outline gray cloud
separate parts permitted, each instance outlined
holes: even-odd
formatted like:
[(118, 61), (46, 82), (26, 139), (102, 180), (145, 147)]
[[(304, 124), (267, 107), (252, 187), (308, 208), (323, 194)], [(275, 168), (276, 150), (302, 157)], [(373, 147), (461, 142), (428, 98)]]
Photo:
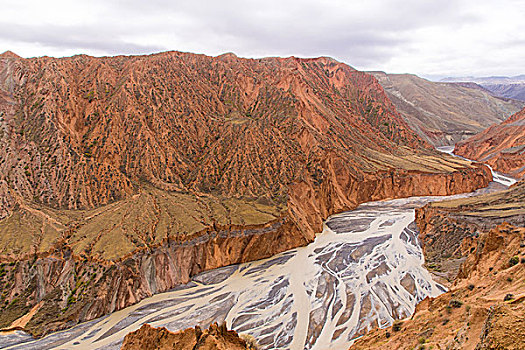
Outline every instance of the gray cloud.
[[(461, 0), (439, 1), (404, 0), (370, 0), (366, 2), (347, 1), (277, 0), (256, 1), (246, 0), (200, 1), (144, 0), (113, 1), (91, 0), (83, 9), (87, 15), (68, 6), (73, 21), (55, 22), (51, 12), (43, 16), (27, 7), (29, 19), (24, 24), (0, 14), (0, 46), (14, 44), (38, 55), (71, 52), (101, 55), (150, 53), (165, 50), (181, 50), (215, 55), (230, 51), (244, 57), (257, 57), (270, 55), (331, 56), (362, 69), (378, 69), (432, 74), (447, 73), (454, 69), (471, 69), (469, 62), (455, 59), (469, 54), (469, 44), (474, 51), (487, 52), (485, 46), (501, 45), (497, 38), (484, 42), (487, 36), (476, 35), (476, 28), (484, 29), (494, 25), (494, 14), (485, 9), (492, 6), (490, 0)], [(514, 3), (513, 12), (525, 10)], [(506, 23), (510, 32), (518, 26)], [(32, 44), (36, 45), (34, 49), (25, 48)], [(477, 64), (483, 65), (483, 58)]]
[(110, 55), (117, 54), (141, 54), (164, 50), (165, 47), (153, 45), (144, 45), (138, 44), (121, 39), (115, 31), (108, 35), (108, 28), (95, 28), (88, 26), (83, 26), (43, 25), (39, 24), (31, 25), (24, 25), (0, 23), (0, 38), (9, 41), (16, 41), (31, 44), (36, 44), (53, 48), (62, 48), (83, 50), (90, 49), (104, 52)]

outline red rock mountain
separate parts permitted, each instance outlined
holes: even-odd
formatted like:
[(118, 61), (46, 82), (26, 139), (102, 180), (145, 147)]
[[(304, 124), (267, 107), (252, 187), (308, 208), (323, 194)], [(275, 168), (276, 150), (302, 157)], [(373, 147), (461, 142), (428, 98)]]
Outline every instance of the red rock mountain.
[(525, 108), (513, 115), (499, 125), (492, 126), (480, 133), (464, 141), (457, 144), (454, 152), (459, 155), (484, 162), (490, 165), (496, 170), (518, 178), (525, 176)]
[(154, 328), (147, 324), (144, 325), (139, 329), (126, 335), (121, 350), (244, 350), (257, 349), (256, 344), (248, 343), (235, 332), (227, 329), (225, 323), (219, 326), (215, 323), (210, 325), (209, 329), (203, 331), (198, 327), (192, 329), (188, 329), (174, 333), (169, 331), (165, 328)]
[(2, 175), (20, 195), (57, 208), (79, 209), (92, 207), (129, 197), (134, 191), (134, 183), (143, 180), (165, 190), (206, 192), (238, 197), (283, 196), (287, 190), (286, 184), (296, 182), (306, 175), (321, 176), (320, 169), (306, 169), (307, 164), (318, 164), (322, 158), (343, 160), (354, 175), (378, 168), (363, 156), (363, 150), (386, 151), (398, 146), (419, 147), (425, 146), (402, 122), (374, 79), (347, 66), (326, 58), (312, 60), (284, 59), (242, 60), (229, 54), (217, 58), (172, 52), (152, 56), (101, 58), (78, 56), (63, 59), (43, 58), (27, 60), (3, 59), (2, 71), (4, 127), (6, 135), (3, 159), (14, 161), (4, 165)]
[(203, 270), (269, 256), (311, 242), (329, 215), (355, 207), (364, 201), (415, 195), (441, 195), (469, 191), (487, 185), (491, 178), (487, 168), (438, 153), (410, 129), (398, 113), (375, 78), (329, 58), (304, 59), (292, 58), (241, 59), (230, 53), (217, 57), (174, 52), (145, 56), (42, 58), (24, 59), (8, 54), (0, 58), (0, 219), (0, 257), (5, 263), (1, 282), (0, 327), (19, 326), (38, 335), (111, 312), (189, 280), (191, 276)]

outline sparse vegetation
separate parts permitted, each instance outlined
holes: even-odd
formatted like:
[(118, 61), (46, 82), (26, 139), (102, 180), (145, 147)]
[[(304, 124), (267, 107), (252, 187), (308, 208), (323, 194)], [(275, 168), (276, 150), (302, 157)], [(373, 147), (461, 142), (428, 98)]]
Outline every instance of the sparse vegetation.
[(463, 302), (459, 300), (455, 299), (452, 299), (449, 303), (450, 306), (454, 308), (460, 308), (463, 304)]
[(514, 257), (510, 258), (509, 262), (509, 266), (511, 267), (519, 263), (519, 257), (517, 256), (512, 256)]
[(399, 321), (394, 321), (393, 325), (392, 326), (392, 330), (395, 332), (399, 332), (401, 329), (402, 323)]

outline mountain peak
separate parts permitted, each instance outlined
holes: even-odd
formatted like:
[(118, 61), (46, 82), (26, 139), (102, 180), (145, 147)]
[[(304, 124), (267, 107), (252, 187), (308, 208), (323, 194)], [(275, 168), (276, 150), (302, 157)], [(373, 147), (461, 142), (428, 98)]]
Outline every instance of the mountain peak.
[(225, 60), (237, 59), (239, 58), (235, 53), (231, 52), (226, 52), (228, 53), (224, 53), (218, 56), (217, 57), (217, 58)]
[(21, 58), (21, 57), (11, 51), (7, 50), (9, 51), (6, 51), (1, 54), (0, 55), (1, 58)]

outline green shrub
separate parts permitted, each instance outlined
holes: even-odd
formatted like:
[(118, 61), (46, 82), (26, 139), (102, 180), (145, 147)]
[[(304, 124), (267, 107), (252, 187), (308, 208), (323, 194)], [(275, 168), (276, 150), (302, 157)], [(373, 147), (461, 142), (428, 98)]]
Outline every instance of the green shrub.
[(461, 301), (456, 299), (452, 299), (449, 303), (450, 306), (454, 308), (459, 308), (463, 305), (463, 301), (462, 303)]
[(392, 326), (392, 330), (396, 332), (400, 331), (401, 329), (401, 322), (399, 321), (395, 321)]

